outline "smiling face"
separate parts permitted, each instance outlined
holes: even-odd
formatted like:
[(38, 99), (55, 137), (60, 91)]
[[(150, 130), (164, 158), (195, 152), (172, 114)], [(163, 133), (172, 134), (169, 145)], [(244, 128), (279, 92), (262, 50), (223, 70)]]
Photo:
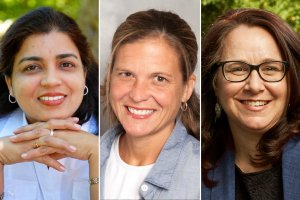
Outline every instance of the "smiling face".
[(170, 134), (174, 127), (177, 114), (180, 108), (181, 102), (186, 102), (191, 95), (194, 84), (194, 76), (191, 77), (186, 86), (183, 82), (182, 75), (180, 68), (178, 54), (163, 38), (148, 38), (121, 46), (116, 53), (114, 67), (111, 75), (110, 92), (110, 103), (115, 114), (125, 130), (127, 134), (137, 137), (160, 133)]
[[(286, 76), (279, 82), (266, 82), (261, 79), (256, 70), (252, 71), (249, 77), (245, 81), (233, 83), (226, 81), (222, 74), (221, 66), (217, 72), (215, 93), (228, 118), (231, 130), (236, 133), (245, 132), (264, 133), (276, 124), (282, 116), (287, 105), (288, 93)], [(251, 27), (244, 25), (240, 25), (228, 34), (224, 41), (224, 47), (221, 58), (221, 61), (225, 61), (234, 60), (243, 61), (250, 64), (259, 64), (269, 60), (282, 61), (282, 57), (279, 49), (273, 37), (265, 30), (259, 27)]]
[(19, 51), (15, 57), (12, 74), (11, 78), (6, 77), (7, 84), (11, 95), (15, 97), (20, 107), (25, 113), (28, 121), (31, 123), (38, 121), (45, 121), (54, 118), (64, 118), (72, 116), (78, 108), (82, 101), (85, 82), (85, 75), (79, 52), (77, 48), (67, 34), (53, 31), (46, 34), (34, 34), (25, 39)]

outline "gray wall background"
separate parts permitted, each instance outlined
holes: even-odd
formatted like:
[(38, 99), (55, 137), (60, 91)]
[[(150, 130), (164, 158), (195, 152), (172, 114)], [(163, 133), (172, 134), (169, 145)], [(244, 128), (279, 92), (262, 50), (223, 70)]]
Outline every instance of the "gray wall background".
[[(145, 10), (153, 8), (158, 10), (171, 11), (178, 14), (182, 18), (190, 25), (195, 34), (197, 38), (199, 50), (200, 48), (200, 0), (101, 0), (100, 3), (100, 70), (100, 84), (103, 83), (109, 58), (111, 41), (114, 33), (119, 24), (125, 21), (126, 17), (131, 14), (138, 11)], [(107, 120), (103, 115), (101, 109), (100, 118), (100, 132), (101, 134), (109, 128), (109, 124)], [(200, 89), (200, 71), (199, 67), (200, 51), (198, 54), (198, 64), (195, 73), (197, 77), (196, 91), (199, 93)]]

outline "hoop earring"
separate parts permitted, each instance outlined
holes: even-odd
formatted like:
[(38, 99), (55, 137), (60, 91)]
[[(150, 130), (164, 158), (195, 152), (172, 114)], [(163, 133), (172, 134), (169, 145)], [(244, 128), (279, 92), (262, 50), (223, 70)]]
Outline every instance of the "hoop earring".
[[(9, 94), (8, 98), (9, 102), (13, 104), (17, 102), (15, 98), (16, 97), (14, 97)], [(14, 98), (14, 101), (11, 99)]]
[(188, 106), (186, 102), (182, 102), (181, 107), (180, 107), (183, 112), (187, 110)]
[(221, 115), (222, 109), (221, 105), (217, 102), (215, 105), (215, 122)]
[(87, 86), (85, 84), (84, 92), (83, 96), (84, 94), (84, 96), (88, 94), (89, 91)]

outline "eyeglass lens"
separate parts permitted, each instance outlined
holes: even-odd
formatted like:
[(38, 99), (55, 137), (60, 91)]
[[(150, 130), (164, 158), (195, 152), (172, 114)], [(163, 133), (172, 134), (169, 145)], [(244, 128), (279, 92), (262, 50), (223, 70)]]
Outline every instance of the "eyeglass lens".
[(258, 67), (259, 70), (257, 70), (261, 78), (266, 81), (270, 82), (274, 82), (279, 81), (284, 77), (285, 73), (285, 67), (284, 63), (279, 61), (267, 62), (263, 63), (259, 65), (250, 65), (246, 63), (237, 61), (233, 61), (231, 62), (225, 62), (223, 65), (223, 73), (226, 79), (229, 81), (237, 82), (242, 81), (247, 79), (250, 74), (252, 70), (256, 69)]

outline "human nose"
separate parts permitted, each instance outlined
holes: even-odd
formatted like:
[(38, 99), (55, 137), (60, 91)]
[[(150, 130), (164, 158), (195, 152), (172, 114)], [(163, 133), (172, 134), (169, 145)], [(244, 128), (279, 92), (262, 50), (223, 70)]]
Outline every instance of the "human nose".
[(264, 90), (264, 82), (259, 75), (257, 70), (252, 70), (249, 76), (246, 80), (246, 82), (245, 89), (254, 93), (258, 93)]
[(41, 81), (41, 85), (44, 87), (50, 87), (58, 85), (61, 83), (61, 79), (59, 77), (59, 73), (54, 69), (47, 69), (43, 74), (42, 80)]
[(129, 97), (135, 102), (140, 102), (148, 99), (149, 95), (148, 94), (148, 88), (147, 83), (141, 80), (136, 80), (133, 84), (131, 89), (129, 93)]

